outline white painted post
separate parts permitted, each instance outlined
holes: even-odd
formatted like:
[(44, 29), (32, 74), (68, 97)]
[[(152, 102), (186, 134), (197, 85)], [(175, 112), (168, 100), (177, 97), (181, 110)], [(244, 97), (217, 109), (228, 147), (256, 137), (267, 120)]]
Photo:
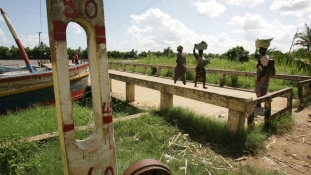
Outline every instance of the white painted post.
[[(62, 1), (46, 0), (47, 8), (50, 46), (51, 50), (52, 59), (54, 88), (57, 116), (64, 174), (107, 175), (117, 175), (116, 151), (114, 137), (112, 109), (109, 87), (108, 60), (106, 44), (106, 40), (104, 18), (103, 0), (74, 0)], [(82, 26), (86, 32), (87, 36), (92, 91), (94, 122), (94, 133), (84, 140), (76, 140), (75, 135), (75, 129), (73, 117), (73, 111), (71, 98), (68, 65), (67, 52), (66, 29), (69, 22), (75, 22)]]

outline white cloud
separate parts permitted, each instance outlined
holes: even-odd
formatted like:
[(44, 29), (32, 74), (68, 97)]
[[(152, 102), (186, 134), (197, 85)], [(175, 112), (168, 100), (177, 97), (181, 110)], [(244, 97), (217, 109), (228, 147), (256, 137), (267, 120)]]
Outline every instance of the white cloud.
[(214, 0), (209, 0), (206, 2), (195, 2), (191, 3), (191, 6), (195, 6), (197, 9), (196, 14), (197, 12), (198, 16), (205, 16), (213, 18), (219, 16), (219, 14), (220, 14), (227, 10), (226, 9), (224, 5), (218, 3)]
[(309, 0), (274, 0), (271, 6), (270, 5), (270, 10), (277, 12), (278, 12), (282, 15), (289, 15), (296, 16), (300, 17), (309, 12), (309, 11), (311, 7), (311, 1)]
[(227, 24), (228, 32), (224, 32), (217, 34), (209, 34), (195, 33), (195, 31), (191, 30), (177, 19), (174, 19), (169, 15), (158, 9), (150, 9), (141, 15), (132, 15), (132, 25), (127, 29), (126, 33), (127, 35), (120, 41), (112, 41), (109, 47), (111, 50), (128, 51), (134, 49), (139, 52), (144, 51), (163, 51), (164, 48), (171, 47), (176, 53), (176, 47), (180, 45), (184, 46), (184, 52), (191, 53), (193, 48), (193, 44), (202, 41), (206, 41), (209, 45), (206, 53), (217, 53), (221, 54), (233, 47), (242, 46), (247, 50), (251, 52), (255, 51), (254, 41), (258, 38), (266, 38), (275, 37), (270, 47), (283, 51), (288, 51), (292, 41), (294, 33), (296, 32), (297, 26), (285, 25), (277, 20), (269, 22), (260, 15), (247, 13), (243, 16), (234, 16)]
[(0, 43), (7, 43), (8, 41), (6, 36), (3, 30), (0, 28)]
[(167, 14), (158, 9), (150, 9), (143, 14), (139, 15), (131, 15), (133, 25), (127, 29), (127, 34), (131, 36), (119, 43), (118, 47), (117, 44), (114, 47), (122, 48), (124, 43), (132, 43), (131, 46), (132, 48), (128, 48), (129, 51), (133, 48), (139, 48), (138, 50), (143, 51), (153, 50), (160, 51), (165, 48), (170, 47), (175, 51), (175, 47), (179, 45), (184, 45), (184, 51), (190, 52), (192, 48), (186, 48), (186, 46), (192, 45), (202, 40), (202, 36), (197, 35), (196, 33), (190, 30), (183, 24), (179, 20), (173, 19)]
[(264, 19), (259, 15), (258, 14), (252, 15), (249, 13), (248, 13), (243, 17), (239, 16), (235, 16), (231, 18), (230, 22), (226, 23), (229, 25), (236, 26), (242, 30), (256, 30), (264, 28), (267, 24), (266, 20)]
[[(206, 41), (209, 45), (206, 53), (224, 53), (229, 49), (236, 46), (237, 44), (236, 40), (231, 38), (227, 33), (222, 33), (216, 36), (201, 34), (200, 35), (189, 29), (183, 24), (179, 20), (173, 19), (168, 15), (164, 13), (158, 9), (149, 9), (146, 13), (139, 15), (132, 15), (133, 23), (131, 27), (127, 29), (127, 33), (131, 36), (126, 38), (128, 39), (121, 42), (114, 42), (112, 50), (123, 50), (129, 42), (132, 48), (127, 48), (127, 52), (133, 48), (139, 48), (138, 51), (161, 51), (165, 48), (170, 47), (175, 51), (177, 46), (180, 45), (184, 46), (184, 52), (191, 53), (193, 49), (193, 45), (201, 41)], [(251, 45), (246, 42), (246, 45)], [(239, 44), (245, 44), (244, 43), (237, 43)]]
[(252, 7), (256, 6), (261, 3), (264, 3), (264, 0), (226, 0), (227, 2), (227, 4), (238, 6), (241, 6)]
[[(23, 34), (20, 38), (20, 40), (24, 47), (29, 47), (31, 48), (35, 46), (38, 46), (39, 42), (39, 36), (37, 35), (29, 35), (25, 36)], [(40, 35), (40, 41), (43, 42), (41, 39), (42, 35)]]
[[(259, 15), (258, 14), (252, 15), (248, 13), (243, 17), (239, 16), (232, 17), (230, 22), (226, 24), (236, 27), (237, 29), (232, 31), (237, 33), (244, 34), (244, 38), (243, 39), (250, 42), (254, 42), (257, 38), (274, 38), (272, 44), (272, 48), (274, 44), (274, 46), (278, 50), (287, 51), (287, 48), (289, 48), (296, 30), (296, 26), (290, 25), (283, 25), (280, 21), (276, 20), (272, 21), (274, 22), (269, 23)], [(251, 47), (250, 47), (246, 49), (251, 49)], [(253, 48), (253, 43), (252, 46)]]
[(73, 33), (76, 34), (81, 34), (83, 29), (82, 28), (81, 26), (75, 23), (70, 24), (72, 23), (68, 24), (71, 26), (69, 27), (73, 29)]
[(229, 40), (230, 38), (227, 33), (221, 33), (218, 37), (218, 41), (221, 42), (225, 42)]
[[(26, 47), (32, 48), (39, 45), (39, 35), (26, 35), (28, 36), (23, 35), (19, 38), (23, 46)], [(48, 36), (48, 34), (46, 34), (42, 33), (40, 36), (40, 42), (43, 42), (44, 44), (49, 45)]]

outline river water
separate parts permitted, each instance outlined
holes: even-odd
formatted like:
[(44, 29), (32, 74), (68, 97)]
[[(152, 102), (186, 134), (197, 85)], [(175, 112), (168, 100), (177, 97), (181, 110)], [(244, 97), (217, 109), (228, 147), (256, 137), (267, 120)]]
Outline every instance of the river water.
[[(20, 68), (26, 66), (25, 61), (23, 60), (0, 60), (0, 65), (13, 68)], [(40, 60), (29, 60), (29, 61), (31, 65), (37, 67), (38, 65), (38, 61)], [(49, 60), (45, 60), (43, 61), (49, 62)]]

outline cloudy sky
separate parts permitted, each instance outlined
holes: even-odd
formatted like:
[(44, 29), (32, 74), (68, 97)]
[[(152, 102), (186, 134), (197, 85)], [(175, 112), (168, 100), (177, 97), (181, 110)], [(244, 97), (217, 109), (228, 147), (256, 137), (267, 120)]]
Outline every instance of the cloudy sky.
[[(254, 42), (257, 38), (261, 39), (274, 38), (270, 47), (283, 52), (288, 52), (290, 48), (295, 33), (304, 31), (304, 26), (306, 22), (311, 27), (311, 0), (104, 0), (105, 19), (108, 50), (127, 51), (136, 50), (140, 53), (142, 51), (163, 51), (164, 48), (171, 47), (175, 52), (178, 45), (184, 46), (184, 52), (192, 52), (193, 45), (203, 40), (209, 44), (206, 53), (217, 53), (221, 54), (233, 47), (242, 46), (247, 50), (253, 53), (255, 49)], [(32, 48), (39, 43), (39, 33), (41, 31), (40, 40), (49, 46), (47, 24), (46, 7), (45, 0), (9, 0), (0, 2), (0, 6), (8, 15), (24, 47), (28, 47)], [(71, 23), (67, 28), (67, 46), (73, 49), (82, 48), (86, 48), (86, 36), (84, 31), (77, 23)], [(16, 44), (2, 16), (0, 18), (0, 46), (10, 47)], [(294, 49), (299, 47), (295, 46)]]

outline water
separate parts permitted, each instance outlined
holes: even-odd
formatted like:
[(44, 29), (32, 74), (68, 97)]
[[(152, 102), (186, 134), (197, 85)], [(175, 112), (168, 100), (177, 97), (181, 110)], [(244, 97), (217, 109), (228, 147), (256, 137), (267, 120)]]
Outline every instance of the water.
[[(0, 60), (0, 65), (13, 68), (18, 68), (25, 67), (26, 65), (24, 60)], [(29, 60), (30, 64), (34, 67), (38, 67), (38, 61), (40, 60)], [(45, 60), (43, 61), (49, 62), (49, 60)]]

